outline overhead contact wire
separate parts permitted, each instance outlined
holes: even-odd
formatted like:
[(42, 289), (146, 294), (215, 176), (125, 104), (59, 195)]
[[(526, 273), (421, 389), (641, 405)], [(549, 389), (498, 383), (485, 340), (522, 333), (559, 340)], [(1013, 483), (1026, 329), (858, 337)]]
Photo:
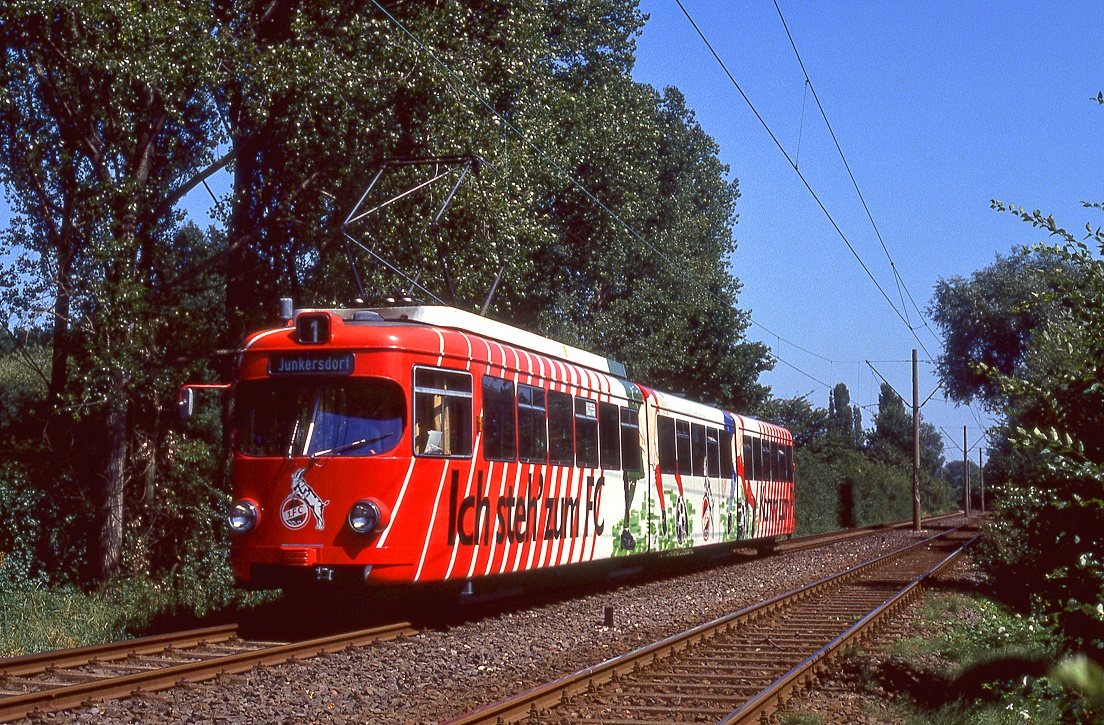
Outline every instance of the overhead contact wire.
[[(805, 79), (806, 86), (811, 92), (855, 190), (887, 258), (894, 275), (902, 305), (907, 317), (907, 306), (901, 292), (902, 288), (923, 323), (920, 327), (928, 329), (934, 336), (933, 332), (899, 271), (867, 204), (831, 124), (821, 103), (784, 17), (777, 0), (772, 0)], [(917, 329), (908, 322), (910, 329)]]
[(787, 161), (801, 180), (837, 233), (889, 305), (908, 328), (912, 327), (870, 270), (810, 184), (756, 108), (732, 74), (680, 0), (675, 1), (717, 62)]

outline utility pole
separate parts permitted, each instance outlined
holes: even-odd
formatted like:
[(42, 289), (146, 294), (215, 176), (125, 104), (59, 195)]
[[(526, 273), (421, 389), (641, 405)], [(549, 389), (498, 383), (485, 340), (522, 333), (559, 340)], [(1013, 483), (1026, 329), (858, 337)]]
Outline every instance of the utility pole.
[(964, 504), (965, 515), (968, 519), (971, 515), (971, 503), (970, 480), (969, 461), (967, 439), (967, 428), (964, 424), (963, 430), (964, 476), (964, 492), (965, 506)]
[(917, 349), (912, 349), (913, 411), (913, 434), (914, 438), (913, 455), (913, 527), (915, 532), (920, 532), (922, 528), (921, 523), (920, 490), (920, 417), (918, 367), (918, 354)]
[(984, 469), (982, 463), (982, 452), (979, 448), (979, 468), (980, 490), (981, 499), (980, 500), (980, 513), (985, 514), (985, 497), (984, 474)]

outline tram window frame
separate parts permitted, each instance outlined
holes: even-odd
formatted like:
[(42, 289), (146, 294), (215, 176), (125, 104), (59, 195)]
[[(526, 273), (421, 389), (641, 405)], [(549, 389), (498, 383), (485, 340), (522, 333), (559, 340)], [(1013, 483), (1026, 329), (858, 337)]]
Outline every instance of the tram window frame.
[(713, 477), (719, 477), (721, 474), (719, 433), (717, 428), (706, 427), (706, 475)]
[(756, 436), (752, 441), (753, 452), (752, 456), (753, 464), (753, 480), (765, 480), (765, 477), (761, 474), (768, 473), (761, 470), (762, 466), (762, 439)]
[(691, 425), (688, 421), (675, 419), (675, 435), (677, 466), (677, 473), (684, 475), (692, 475), (693, 469)]
[(691, 423), (692, 470), (692, 475), (699, 476), (705, 476), (707, 469), (706, 460), (707, 462), (706, 426), (696, 423)]
[(719, 475), (726, 478), (732, 477), (735, 471), (733, 456), (733, 443), (734, 435), (732, 431), (724, 430), (720, 430), (720, 471)]
[(482, 375), (482, 413), (483, 455), (486, 460), (503, 461), (516, 461), (517, 449), (516, 395), (513, 381), (489, 375)]
[(599, 462), (598, 443), (598, 410), (596, 401), (582, 397), (576, 397), (574, 411), (575, 449), (575, 459), (577, 467), (586, 468), (596, 468)]
[(643, 473), (643, 459), (640, 438), (639, 411), (632, 408), (620, 407), (620, 429), (623, 470), (628, 473)]
[[(473, 436), (473, 413), (474, 403), (472, 374), (466, 371), (425, 366), (413, 366), (413, 417), (415, 434), (412, 438), (414, 456), (454, 458), (470, 458), (474, 453)], [(439, 433), (439, 439), (433, 443), (433, 433)]]
[(675, 427), (675, 419), (669, 416), (657, 415), (657, 442), (660, 474), (675, 474), (677, 470), (677, 463)]
[(599, 453), (600, 467), (604, 470), (621, 470), (620, 424), (619, 409), (615, 403), (600, 402), (598, 407), (599, 429)]
[(744, 476), (745, 480), (756, 480), (756, 470), (754, 450), (754, 437), (744, 434), (742, 442), (742, 456), (744, 460)]
[(552, 465), (574, 466), (575, 460), (574, 411), (572, 397), (569, 393), (549, 390), (547, 394), (548, 434), (548, 444), (549, 460)]
[(547, 462), (547, 414), (546, 391), (540, 387), (518, 383), (516, 403), (517, 407), (518, 457), (522, 462), (543, 463)]

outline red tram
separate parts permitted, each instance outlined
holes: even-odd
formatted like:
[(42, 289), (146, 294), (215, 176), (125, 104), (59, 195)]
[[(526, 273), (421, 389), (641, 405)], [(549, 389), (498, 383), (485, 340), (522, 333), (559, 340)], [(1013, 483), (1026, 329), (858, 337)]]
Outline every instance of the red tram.
[[(234, 382), (232, 561), (237, 582), (248, 587), (296, 586), (321, 581), (357, 581), (371, 585), (457, 581), (675, 550), (768, 540), (794, 532), (793, 439), (786, 429), (630, 383), (621, 364), (491, 320), (445, 306), (415, 306), (377, 309), (296, 310), (285, 326), (256, 333), (245, 342)], [(191, 414), (193, 386), (184, 386), (181, 411)]]

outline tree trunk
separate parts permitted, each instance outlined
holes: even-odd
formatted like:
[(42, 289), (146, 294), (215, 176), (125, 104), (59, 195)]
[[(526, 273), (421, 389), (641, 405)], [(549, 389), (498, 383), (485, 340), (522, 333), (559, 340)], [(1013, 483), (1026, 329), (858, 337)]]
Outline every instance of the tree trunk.
[(70, 315), (71, 295), (70, 297), (71, 256), (66, 248), (59, 251), (57, 276), (55, 286), (55, 302), (53, 316), (53, 333), (51, 363), (51, 375), (48, 393), (48, 398), (51, 408), (56, 411), (59, 406), (67, 384), (68, 358), (68, 322)]
[(106, 434), (109, 451), (104, 477), (103, 523), (100, 534), (100, 564), (101, 582), (105, 583), (119, 575), (122, 560), (124, 525), (124, 497), (126, 476), (127, 410), (125, 397), (122, 393), (125, 385), (125, 373), (117, 371), (112, 375), (115, 386), (115, 398), (111, 400), (106, 421)]

